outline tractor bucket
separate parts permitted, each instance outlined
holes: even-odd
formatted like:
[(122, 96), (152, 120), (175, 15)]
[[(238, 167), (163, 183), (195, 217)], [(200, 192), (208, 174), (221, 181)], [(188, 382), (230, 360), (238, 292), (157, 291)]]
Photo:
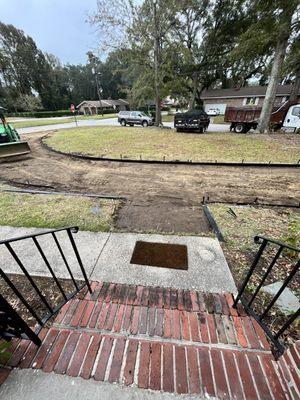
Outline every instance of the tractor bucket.
[(8, 157), (20, 156), (28, 154), (31, 152), (28, 142), (9, 142), (11, 143), (6, 143), (0, 144), (0, 159)]

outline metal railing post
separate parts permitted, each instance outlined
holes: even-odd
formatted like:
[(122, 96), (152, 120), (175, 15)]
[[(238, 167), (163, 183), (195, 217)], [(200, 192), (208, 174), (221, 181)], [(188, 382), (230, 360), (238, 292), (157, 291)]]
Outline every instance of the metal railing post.
[(14, 331), (8, 332), (3, 332), (4, 337), (8, 337), (13, 336), (14, 333), (21, 336), (23, 333), (34, 343), (38, 346), (40, 346), (41, 342), (40, 338), (36, 335), (22, 318), (18, 314), (13, 308), (5, 299), (0, 293), (0, 310), (4, 312), (4, 318), (7, 313), (9, 320), (9, 324)]
[(274, 339), (277, 340), (283, 333), (294, 321), (295, 320), (300, 316), (300, 307), (288, 320), (280, 329), (274, 336)]
[(260, 320), (264, 320), (263, 319), (275, 303), (284, 290), (287, 286), (298, 270), (300, 266), (300, 261), (297, 262), (297, 263), (290, 274), (285, 280), (281, 287), (267, 307), (263, 313), (259, 318)]
[(283, 249), (283, 248), (281, 245), (269, 266), (262, 279), (260, 283), (256, 289), (254, 293), (247, 306), (250, 307), (251, 305), (258, 293), (265, 281), (275, 264), (277, 260), (280, 256)]
[(32, 238), (41, 256), (47, 267), (49, 271), (56, 283), (61, 293), (65, 300), (67, 300), (67, 297), (60, 283), (48, 261), (41, 247), (36, 238), (36, 237), (33, 236)]
[[(62, 308), (64, 304), (75, 296), (79, 292), (87, 286), (90, 293), (92, 293), (91, 287), (72, 233), (78, 231), (79, 227), (68, 227), (50, 230), (34, 234), (4, 240), (0, 240), (0, 245), (4, 245), (8, 251), (20, 268), (24, 275), (28, 280), (31, 286), (29, 292), (33, 289), (38, 296), (41, 302), (48, 309), (49, 313), (41, 317), (37, 313), (30, 303), (13, 283), (5, 272), (0, 267), (0, 275), (19, 300), (26, 308), (39, 325), (36, 329), (36, 333), (34, 333), (23, 319), (18, 313), (8, 302), (4, 297), (0, 295), (0, 312), (4, 310), (4, 324), (0, 334), (3, 338), (20, 337), (32, 340), (35, 344), (40, 345), (41, 341), (38, 336), (38, 333), (50, 318), (51, 318)], [(32, 277), (23, 264), (21, 260), (12, 247), (10, 243), (21, 241), (27, 239), (32, 239), (35, 246), (43, 260), (46, 266), (63, 297), (63, 301), (53, 307), (51, 306), (46, 297), (39, 288)], [(46, 254), (37, 239), (38, 236), (52, 235), (66, 268), (75, 287), (72, 291), (65, 292), (48, 259)], [(61, 245), (55, 233), (64, 231), (68, 232), (67, 233), (85, 282), (77, 283), (75, 279)]]
[(64, 254), (57, 238), (54, 232), (52, 232), (52, 235), (60, 253), (63, 260), (69, 273), (74, 285), (76, 289), (77, 290), (78, 290), (78, 286), (75, 280), (68, 263)]
[(259, 260), (267, 244), (267, 241), (264, 239), (256, 255), (250, 268), (242, 286), (233, 304), (233, 308), (236, 308), (237, 304), (241, 297), (248, 283)]
[(92, 293), (92, 290), (86, 274), (86, 272), (84, 268), (75, 242), (70, 228), (68, 228), (67, 231), (69, 238), (73, 248), (75, 254), (79, 265), (83, 275), (88, 288), (89, 292)]
[(37, 315), (33, 309), (25, 299), (8, 277), (0, 267), (0, 274), (5, 281), (8, 285), (13, 291), (20, 300), (29, 311), (32, 315), (37, 321), (40, 325), (43, 325), (42, 321), (38, 315)]

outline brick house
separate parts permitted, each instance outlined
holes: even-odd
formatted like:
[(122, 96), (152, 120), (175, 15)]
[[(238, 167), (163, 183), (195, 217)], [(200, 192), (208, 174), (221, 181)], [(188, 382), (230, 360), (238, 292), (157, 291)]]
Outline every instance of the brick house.
[(113, 109), (117, 112), (128, 109), (129, 108), (129, 104), (126, 100), (120, 99), (116, 100), (108, 99), (102, 99), (100, 105), (100, 101), (96, 101), (88, 100), (83, 101), (76, 107), (80, 113), (82, 113), (86, 115), (92, 115), (101, 113), (101, 109), (105, 110), (106, 109)]
[[(239, 107), (243, 106), (256, 105), (261, 106), (264, 100), (267, 86), (253, 86), (249, 87), (245, 87), (238, 89), (213, 89), (207, 90), (202, 94), (201, 98), (204, 104), (204, 107), (206, 111), (211, 108), (218, 108), (221, 114), (225, 113), (226, 106), (235, 106)], [(292, 89), (292, 85), (278, 85), (277, 90), (275, 104), (279, 106), (285, 102), (289, 97)], [(299, 94), (299, 101), (300, 99), (300, 92)]]

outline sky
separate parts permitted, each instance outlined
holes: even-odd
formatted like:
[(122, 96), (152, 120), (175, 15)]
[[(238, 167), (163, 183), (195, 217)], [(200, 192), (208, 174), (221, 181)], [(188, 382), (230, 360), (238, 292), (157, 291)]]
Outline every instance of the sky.
[(0, 11), (1, 9), (0, 21), (7, 24), (11, 24), (20, 29), (33, 38), (36, 43), (38, 48), (45, 52), (51, 53), (60, 59), (63, 64), (69, 63), (71, 64), (86, 63), (87, 58), (86, 53), (90, 50), (95, 50), (98, 38), (94, 27), (91, 27), (87, 21), (87, 16), (96, 10), (96, 0), (0, 0)]

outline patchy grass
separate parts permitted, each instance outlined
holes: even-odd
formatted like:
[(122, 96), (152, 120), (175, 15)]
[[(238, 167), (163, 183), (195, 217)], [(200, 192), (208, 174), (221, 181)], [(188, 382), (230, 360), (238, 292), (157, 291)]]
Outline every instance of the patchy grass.
[(215, 124), (229, 124), (225, 122), (224, 121), (224, 115), (220, 115), (216, 116), (210, 117), (211, 118), (211, 122)]
[(174, 114), (163, 114), (162, 117), (162, 122), (174, 122)]
[[(260, 235), (264, 236), (288, 243), (294, 246), (300, 246), (300, 212), (297, 210), (293, 211), (286, 208), (270, 208), (250, 206), (235, 206), (224, 204), (210, 204), (209, 206), (227, 242), (222, 244), (229, 257), (236, 282), (240, 282), (246, 271), (250, 266), (249, 261), (251, 257), (258, 249), (258, 245), (254, 243), (253, 239), (255, 235)], [(230, 209), (234, 210), (236, 217), (229, 213)]]
[[(254, 243), (254, 236), (259, 235), (267, 237), (287, 243), (297, 247), (300, 245), (300, 214), (299, 210), (293, 210), (285, 208), (267, 208), (247, 206), (231, 206), (224, 204), (211, 204), (209, 206), (224, 236), (226, 242), (222, 243), (222, 247), (237, 286), (240, 287), (248, 271), (256, 253), (260, 245)], [(289, 251), (285, 251), (275, 265), (265, 283), (265, 285), (284, 280), (295, 264), (297, 260), (297, 254)], [(278, 247), (269, 246), (266, 250), (251, 279), (247, 287), (246, 297), (253, 293), (259, 283)], [(270, 312), (266, 321), (271, 325), (271, 329), (275, 331), (280, 327), (286, 318), (279, 311), (274, 308)], [(255, 309), (259, 312), (265, 308), (266, 301), (271, 299), (260, 291), (259, 297), (253, 304)], [(295, 276), (288, 286), (299, 299), (300, 293), (300, 285), (299, 276)], [(297, 326), (291, 328), (290, 333), (293, 337), (297, 337)], [(229, 213), (230, 209), (234, 211), (236, 217)]]
[[(74, 117), (70, 116), (72, 117), (65, 118), (47, 119), (37, 118), (34, 120), (24, 121), (14, 122), (10, 122), (10, 123), (15, 129), (28, 127), (43, 126), (49, 125), (62, 124), (71, 122), (75, 122)], [(77, 120), (98, 120), (103, 119), (116, 118), (118, 114), (104, 114), (103, 116), (101, 115), (82, 115), (76, 116)]]
[(195, 134), (187, 133), (177, 133), (173, 130), (152, 128), (112, 127), (103, 127), (81, 128), (62, 130), (46, 138), (45, 143), (57, 150), (69, 153), (85, 154), (95, 156), (117, 158), (122, 154), (122, 158), (147, 159), (161, 160), (164, 156), (167, 160), (184, 160), (191, 159), (195, 161), (220, 161), (241, 162), (244, 158), (245, 162), (275, 162), (296, 163), (300, 157), (300, 137), (296, 135), (272, 135), (220, 133)]
[(6, 193), (2, 192), (0, 195), (0, 225), (19, 227), (58, 228), (66, 226), (79, 226), (80, 230), (95, 231), (110, 231), (113, 225), (114, 214), (121, 202), (116, 200), (97, 199), (84, 197), (56, 195), (27, 194), (11, 193)]

